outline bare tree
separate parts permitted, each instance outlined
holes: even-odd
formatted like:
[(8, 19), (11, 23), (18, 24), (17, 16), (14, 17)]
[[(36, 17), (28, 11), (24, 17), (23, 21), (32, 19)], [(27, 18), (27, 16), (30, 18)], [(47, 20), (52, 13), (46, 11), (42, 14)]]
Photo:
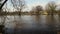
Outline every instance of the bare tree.
[(56, 4), (53, 0), (52, 2), (50, 2), (46, 5), (45, 9), (46, 8), (47, 13), (53, 15), (53, 14), (56, 10), (57, 5)]
[(35, 12), (36, 15), (39, 15), (41, 13), (39, 12), (43, 10), (42, 6), (39, 5), (33, 8), (32, 9), (31, 11)]
[[(2, 24), (1, 25), (4, 25), (7, 17), (6, 15), (4, 16), (2, 15), (3, 12), (0, 12), (0, 15), (2, 15), (2, 17), (1, 20), (3, 21), (1, 22)], [(1, 7), (0, 10), (2, 10), (3, 11), (3, 9), (2, 8), (7, 1), (7, 0), (4, 1), (3, 3), (1, 4)], [(7, 6), (6, 7), (7, 8)], [(2, 5), (3, 4), (3, 5)], [(7, 5), (7, 4), (6, 4)], [(5, 9), (6, 10), (6, 9)], [(6, 13), (5, 13), (6, 14)], [(3, 20), (2, 19), (3, 19)]]
[(3, 12), (2, 8), (4, 5), (8, 0), (6, 0), (3, 2), (2, 3), (3, 0), (0, 0), (0, 15), (2, 15), (2, 10)]
[(21, 12), (25, 6), (25, 1), (23, 0), (11, 0), (11, 4), (12, 3), (14, 8), (19, 11), (19, 15), (21, 15)]

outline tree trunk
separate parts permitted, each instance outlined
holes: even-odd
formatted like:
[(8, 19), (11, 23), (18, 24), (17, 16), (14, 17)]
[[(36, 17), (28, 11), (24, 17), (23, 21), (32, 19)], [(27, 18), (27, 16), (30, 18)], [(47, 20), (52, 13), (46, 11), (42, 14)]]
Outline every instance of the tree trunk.
[(20, 17), (21, 15), (21, 10), (23, 9), (20, 9), (19, 14)]

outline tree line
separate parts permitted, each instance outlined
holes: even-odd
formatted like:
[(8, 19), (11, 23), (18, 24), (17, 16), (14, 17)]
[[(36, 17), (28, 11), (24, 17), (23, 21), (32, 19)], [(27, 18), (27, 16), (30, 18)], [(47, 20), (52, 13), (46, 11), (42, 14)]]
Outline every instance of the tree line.
[[(48, 2), (45, 7), (45, 10), (44, 10), (42, 6), (40, 5), (33, 7), (31, 7), (33, 8), (29, 11), (35, 13), (37, 15), (41, 14), (40, 13), (40, 12), (45, 11), (47, 12), (49, 14), (47, 15), (52, 15), (52, 17), (55, 13), (56, 14), (60, 15), (60, 8), (57, 9), (57, 7), (60, 7), (55, 3), (57, 2), (52, 1), (50, 2)], [(11, 4), (12, 4), (14, 9), (17, 10), (17, 13), (18, 11), (20, 16), (22, 11), (24, 8), (25, 10), (26, 4), (24, 0), (11, 0)], [(0, 0), (0, 10), (1, 12), (2, 8), (4, 5), (8, 0), (5, 0), (2, 4), (2, 0)], [(4, 8), (7, 9), (7, 8), (8, 7)], [(7, 4), (9, 4), (8, 2)], [(4, 9), (3, 8), (3, 10), (4, 10)], [(6, 9), (6, 11), (7, 11), (7, 10)]]

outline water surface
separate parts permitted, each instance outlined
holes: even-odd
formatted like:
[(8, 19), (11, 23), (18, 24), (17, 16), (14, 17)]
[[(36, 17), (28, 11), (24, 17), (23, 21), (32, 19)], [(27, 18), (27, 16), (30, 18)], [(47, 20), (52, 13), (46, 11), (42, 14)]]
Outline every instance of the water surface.
[[(5, 28), (7, 28), (5, 32), (12, 33), (16, 32), (14, 33), (21, 32), (23, 30), (29, 31), (27, 30), (32, 31), (38, 30), (43, 31), (53, 31), (60, 30), (60, 19), (59, 15), (53, 15), (55, 16), (47, 15), (37, 15), (39, 16), (35, 15), (31, 15), (33, 16), (28, 15), (20, 16), (14, 15), (16, 16), (7, 16), (6, 20), (5, 18), (5, 24), (4, 22)], [(2, 16), (0, 16), (0, 24), (4, 19), (4, 17)]]

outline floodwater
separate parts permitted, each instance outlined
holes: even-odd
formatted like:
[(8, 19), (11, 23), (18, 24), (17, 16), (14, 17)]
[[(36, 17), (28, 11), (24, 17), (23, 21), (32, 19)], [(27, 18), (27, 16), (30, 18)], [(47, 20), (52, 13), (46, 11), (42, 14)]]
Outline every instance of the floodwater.
[[(60, 30), (60, 16), (58, 15), (51, 16), (51, 15), (38, 15), (38, 16), (37, 15), (32, 15), (31, 17), (30, 15), (17, 16), (16, 14), (15, 16), (8, 16), (5, 18), (5, 22), (4, 25), (5, 25), (5, 32), (6, 34), (20, 34), (22, 32), (22, 33), (25, 33), (26, 32), (27, 34), (30, 33), (32, 34), (34, 31), (39, 31), (40, 32), (40, 31), (47, 31), (48, 32), (48, 31), (57, 31)], [(0, 16), (0, 23), (4, 21), (4, 17), (3, 16)], [(27, 32), (29, 32), (27, 33)]]

